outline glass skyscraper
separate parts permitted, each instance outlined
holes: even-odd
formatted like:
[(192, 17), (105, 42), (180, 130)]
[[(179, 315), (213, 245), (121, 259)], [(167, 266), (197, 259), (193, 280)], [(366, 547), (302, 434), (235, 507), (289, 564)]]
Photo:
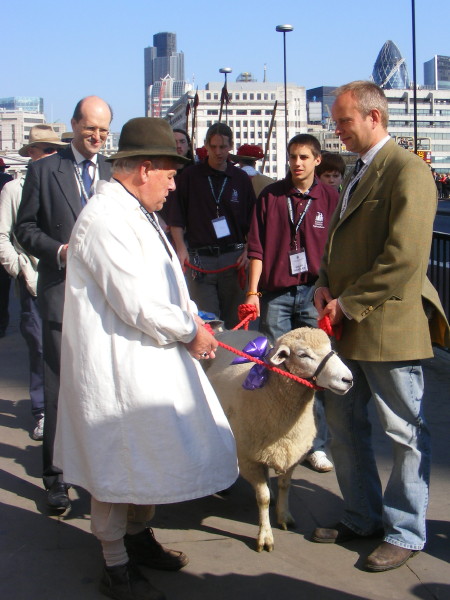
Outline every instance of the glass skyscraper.
[(398, 48), (393, 42), (389, 40), (384, 44), (379, 53), (373, 67), (372, 78), (375, 83), (384, 89), (409, 89), (410, 83), (406, 63)]
[(435, 55), (432, 59), (424, 63), (424, 82), (425, 86), (429, 86), (435, 89), (450, 90), (450, 56), (445, 56)]
[(152, 112), (152, 96), (154, 105), (155, 95), (160, 94), (162, 82), (168, 76), (175, 82), (184, 82), (184, 52), (177, 52), (176, 41), (176, 34), (168, 32), (160, 32), (153, 36), (153, 45), (144, 49), (144, 72), (145, 94), (145, 115), (150, 116)]

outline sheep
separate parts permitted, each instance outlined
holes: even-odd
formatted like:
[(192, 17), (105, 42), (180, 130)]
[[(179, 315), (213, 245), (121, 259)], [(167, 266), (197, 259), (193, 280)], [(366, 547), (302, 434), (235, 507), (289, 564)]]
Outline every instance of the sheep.
[[(256, 545), (257, 552), (274, 550), (274, 541), (269, 516), (270, 493), (268, 469), (273, 468), (278, 476), (278, 498), (276, 504), (277, 522), (283, 530), (296, 524), (289, 511), (288, 496), (291, 477), (296, 464), (303, 459), (310, 449), (316, 433), (316, 426), (313, 410), (314, 390), (277, 373), (269, 372), (268, 379), (263, 387), (252, 391), (243, 388), (242, 383), (254, 363), (231, 365), (232, 356), (229, 351), (219, 348), (216, 358), (206, 368), (207, 375), (220, 401), (235, 436), (240, 473), (254, 488), (259, 511), (259, 529)], [(353, 384), (351, 372), (331, 349), (330, 339), (322, 330), (304, 327), (292, 331), (280, 337), (266, 360), (271, 364), (305, 379), (312, 378), (321, 364), (321, 369), (316, 382), (318, 386), (327, 388), (338, 394), (345, 394)], [(219, 340), (239, 349), (257, 336), (257, 332), (229, 331), (218, 336)]]

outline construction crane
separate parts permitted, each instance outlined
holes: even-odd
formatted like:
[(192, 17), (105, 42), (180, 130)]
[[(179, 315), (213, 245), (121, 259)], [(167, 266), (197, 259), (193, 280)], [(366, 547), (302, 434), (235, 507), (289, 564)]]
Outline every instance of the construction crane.
[(154, 117), (159, 118), (161, 114), (162, 105), (165, 89), (168, 79), (170, 79), (170, 75), (166, 75), (161, 81), (161, 84), (159, 93), (158, 97), (158, 101), (154, 108), (153, 115)]

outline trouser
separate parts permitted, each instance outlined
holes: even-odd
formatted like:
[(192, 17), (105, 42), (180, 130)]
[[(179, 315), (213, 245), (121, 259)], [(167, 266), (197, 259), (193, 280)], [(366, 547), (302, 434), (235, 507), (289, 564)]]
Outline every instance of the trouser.
[[(352, 372), (354, 380), (353, 388), (345, 396), (338, 396), (327, 390), (325, 394), (326, 417), (331, 434), (331, 449), (339, 484), (344, 501), (343, 523), (359, 534), (368, 534), (383, 526), (385, 533), (385, 541), (412, 550), (422, 550), (426, 539), (425, 519), (428, 501), (430, 468), (430, 433), (423, 417), (422, 404), (424, 386), (422, 369), (419, 361), (407, 362), (375, 362), (344, 360)], [(393, 467), (383, 495), (371, 441), (371, 426), (368, 414), (368, 401), (373, 398), (380, 422), (393, 447)]]
[(22, 276), (18, 278), (21, 309), (20, 324), (20, 331), (27, 345), (28, 349), (30, 369), (29, 390), (32, 414), (35, 419), (40, 418), (44, 413), (43, 353), (42, 348), (42, 324), (38, 308), (36, 297), (32, 296), (28, 290), (25, 281)]
[(124, 537), (126, 533), (133, 535), (139, 533), (144, 530), (148, 522), (153, 518), (156, 508), (152, 505), (139, 505), (127, 504), (107, 503), (99, 501), (92, 497), (91, 500), (91, 529), (93, 533), (101, 543), (104, 559), (107, 566), (114, 566), (127, 563), (129, 558), (124, 543)]
[(46, 490), (57, 480), (62, 480), (62, 471), (53, 465), (53, 458), (54, 442), (56, 429), (60, 374), (61, 341), (62, 333), (62, 323), (42, 319), (43, 345), (44, 375), (44, 399), (45, 421), (43, 440), (43, 479)]
[[(200, 274), (190, 269), (187, 278), (188, 287), (192, 300), (196, 303), (199, 310), (214, 313), (218, 319), (223, 320), (226, 328), (231, 329), (238, 323), (238, 307), (245, 302), (245, 292), (240, 286), (237, 268), (232, 268), (219, 273)], [(215, 256), (198, 256), (199, 266), (208, 271), (217, 270), (235, 264), (244, 250), (240, 249)], [(190, 252), (190, 259), (191, 265), (196, 259), (196, 252)]]
[[(272, 344), (282, 335), (298, 327), (312, 327), (317, 328), (318, 313), (313, 303), (314, 285), (300, 285), (281, 291), (263, 293), (260, 304), (260, 310), (261, 314), (260, 327), (262, 333), (267, 336)], [(317, 434), (313, 442), (311, 452), (319, 450), (324, 451), (328, 436), (328, 430), (324, 410), (322, 392), (316, 392), (314, 408), (317, 428)]]
[(4, 333), (8, 326), (9, 322), (9, 299), (11, 280), (10, 276), (2, 265), (0, 265), (0, 333)]

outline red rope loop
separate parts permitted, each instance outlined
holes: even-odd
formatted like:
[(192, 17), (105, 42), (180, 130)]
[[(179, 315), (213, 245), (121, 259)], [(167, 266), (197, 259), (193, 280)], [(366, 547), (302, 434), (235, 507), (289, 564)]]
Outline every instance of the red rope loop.
[(244, 266), (238, 266), (238, 262), (233, 264), (219, 269), (211, 270), (207, 270), (197, 266), (193, 265), (187, 260), (185, 259), (184, 268), (188, 267), (195, 271), (205, 274), (213, 274), (220, 273), (226, 271), (230, 269), (238, 269), (238, 278), (241, 289), (245, 289), (246, 284), (247, 276)]

